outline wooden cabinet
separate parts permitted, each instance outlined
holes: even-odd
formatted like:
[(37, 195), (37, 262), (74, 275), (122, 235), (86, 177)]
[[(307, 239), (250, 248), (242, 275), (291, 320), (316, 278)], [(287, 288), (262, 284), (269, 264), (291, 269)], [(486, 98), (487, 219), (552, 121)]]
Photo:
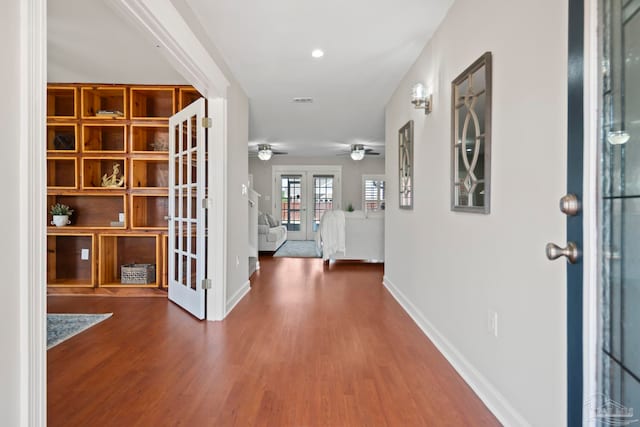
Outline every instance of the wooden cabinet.
[[(165, 218), (168, 213), (168, 117), (201, 96), (193, 87), (168, 86), (69, 84), (50, 84), (47, 91), (47, 208), (56, 203), (68, 204), (74, 211), (68, 226), (56, 227), (51, 225), (51, 215), (47, 215), (48, 232), (47, 245), (47, 282), (49, 286), (80, 287), (167, 287), (168, 255), (167, 222)], [(155, 281), (138, 285), (121, 283), (121, 267), (126, 264), (155, 264)]]

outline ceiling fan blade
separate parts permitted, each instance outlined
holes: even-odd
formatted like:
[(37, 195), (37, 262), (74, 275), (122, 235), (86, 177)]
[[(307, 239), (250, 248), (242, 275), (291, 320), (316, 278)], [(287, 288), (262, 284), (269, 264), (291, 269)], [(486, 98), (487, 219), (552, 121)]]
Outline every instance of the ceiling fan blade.
[(275, 155), (287, 155), (288, 153), (289, 152), (277, 151), (272, 151), (272, 154)]
[(381, 153), (370, 151), (370, 152), (368, 151), (364, 153), (366, 154), (364, 155), (378, 155)]

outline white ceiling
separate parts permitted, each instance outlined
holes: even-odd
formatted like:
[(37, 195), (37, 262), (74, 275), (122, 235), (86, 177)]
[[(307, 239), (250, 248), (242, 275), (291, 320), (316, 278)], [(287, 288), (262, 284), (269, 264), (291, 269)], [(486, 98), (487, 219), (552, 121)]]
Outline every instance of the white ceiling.
[(167, 61), (151, 39), (124, 18), (103, 0), (80, 1), (76, 0), (47, 0), (48, 69), (47, 76), (49, 82), (64, 83), (120, 83), (149, 84), (188, 84), (184, 79)]
[[(250, 99), (250, 151), (258, 144), (266, 142), (294, 156), (329, 155), (348, 152), (349, 144), (360, 143), (384, 154), (384, 106), (404, 74), (415, 60), (454, 0), (325, 0), (315, 2), (304, 0), (182, 0), (190, 7)], [(48, 78), (50, 82), (78, 82), (183, 84), (188, 83), (169, 64), (150, 38), (116, 12), (106, 1), (48, 0)], [(293, 104), (293, 97), (314, 97), (312, 104)], [(320, 59), (311, 58), (311, 50), (322, 48), (326, 55)]]
[[(329, 0), (317, 1), (295, 0), (186, 0), (250, 98), (250, 147), (264, 142), (295, 155), (328, 155), (347, 148), (350, 143), (362, 143), (383, 152), (384, 138), (384, 106), (404, 74), (415, 60), (442, 19), (453, 0)], [(293, 97), (313, 97), (313, 104), (292, 104)], [(311, 51), (316, 48), (324, 49), (326, 55), (320, 59), (311, 58)]]

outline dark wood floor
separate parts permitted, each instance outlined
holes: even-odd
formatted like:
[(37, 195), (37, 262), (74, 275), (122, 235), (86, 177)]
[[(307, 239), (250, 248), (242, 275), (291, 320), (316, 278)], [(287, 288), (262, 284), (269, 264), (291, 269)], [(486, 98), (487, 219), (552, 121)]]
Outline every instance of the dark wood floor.
[(48, 351), (48, 426), (248, 426), (466, 426), (499, 425), (497, 421), (382, 286), (382, 266), (367, 264), (340, 264), (327, 267), (318, 259), (265, 258), (261, 259), (261, 269), (252, 279), (252, 290), (223, 322), (199, 322), (163, 298), (49, 296), (49, 312), (114, 312), (109, 319)]

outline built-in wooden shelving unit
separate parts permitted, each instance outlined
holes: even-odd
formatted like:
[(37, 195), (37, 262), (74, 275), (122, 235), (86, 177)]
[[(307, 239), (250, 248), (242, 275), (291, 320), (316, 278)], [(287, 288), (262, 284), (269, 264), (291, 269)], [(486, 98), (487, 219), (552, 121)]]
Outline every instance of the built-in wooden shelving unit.
[[(201, 96), (193, 87), (171, 86), (70, 84), (49, 84), (47, 94), (47, 206), (62, 202), (74, 209), (70, 225), (63, 227), (48, 226), (47, 253), (47, 282), (49, 286), (72, 287), (167, 287), (167, 216), (168, 209), (168, 118)], [(121, 284), (121, 267), (125, 264), (155, 264), (155, 281), (145, 284)], [(119, 186), (103, 186), (103, 179), (114, 174)], [(53, 220), (48, 214), (48, 225)]]

